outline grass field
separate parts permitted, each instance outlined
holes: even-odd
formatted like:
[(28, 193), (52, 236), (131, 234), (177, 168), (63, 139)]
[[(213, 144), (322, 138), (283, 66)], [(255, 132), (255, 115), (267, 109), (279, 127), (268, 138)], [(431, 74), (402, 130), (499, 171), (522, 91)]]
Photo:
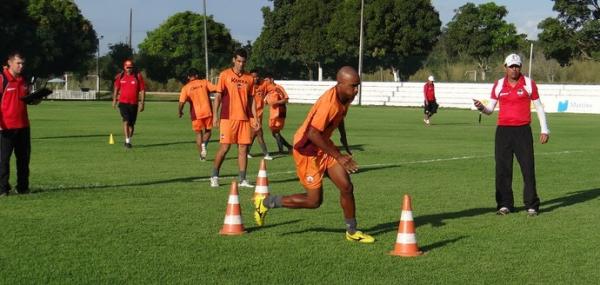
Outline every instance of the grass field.
[[(240, 189), (242, 214), (247, 234), (236, 237), (222, 237), (218, 233), (223, 224), (229, 186), (211, 189), (208, 180), (217, 143), (209, 144), (209, 162), (199, 162), (188, 117), (178, 119), (176, 103), (150, 102), (139, 118), (132, 150), (124, 150), (119, 115), (107, 102), (46, 102), (29, 108), (32, 125), (31, 195), (13, 195), (0, 199), (0, 227), (3, 241), (0, 245), (0, 284), (399, 284), (597, 284), (600, 280), (599, 260), (600, 180), (598, 173), (599, 146), (598, 115), (548, 114), (549, 127), (553, 131), (548, 145), (535, 144), (538, 189), (542, 202), (540, 216), (528, 218), (523, 210), (505, 217), (495, 216), (493, 144), (495, 117), (484, 117), (481, 125), (477, 124), (477, 112), (441, 109), (430, 128), (423, 126), (421, 110), (412, 108), (351, 107), (346, 123), (349, 141), (362, 171), (352, 176), (357, 203), (359, 228), (374, 235), (378, 241), (372, 245), (349, 243), (343, 239), (344, 227), (337, 191), (328, 180), (325, 185), (324, 204), (317, 210), (276, 209), (269, 212), (266, 226), (258, 228), (254, 225), (250, 200), (252, 190)], [(387, 254), (394, 247), (403, 194), (411, 194), (418, 244), (427, 254), (417, 258), (399, 258)], [(287, 194), (301, 191), (290, 156), (282, 156), (268, 164), (271, 194)], [(289, 140), (309, 107), (305, 105), (291, 105), (285, 135)], [(234, 149), (221, 170), (224, 185), (237, 174)], [(515, 201), (522, 206), (522, 180), (517, 166), (514, 177)], [(250, 159), (248, 170), (252, 182), (256, 176), (259, 159)], [(109, 133), (115, 134), (117, 144), (108, 145)], [(274, 139), (267, 135), (270, 149), (275, 149)], [(535, 137), (540, 125), (534, 120)], [(15, 183), (13, 162), (11, 183)]]

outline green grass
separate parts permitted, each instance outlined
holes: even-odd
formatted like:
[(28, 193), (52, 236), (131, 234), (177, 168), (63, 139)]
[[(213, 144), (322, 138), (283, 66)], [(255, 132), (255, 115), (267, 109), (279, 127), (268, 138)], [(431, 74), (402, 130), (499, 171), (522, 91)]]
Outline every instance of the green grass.
[[(360, 228), (375, 235), (377, 242), (371, 245), (349, 243), (343, 239), (344, 226), (337, 191), (329, 181), (325, 183), (324, 204), (317, 210), (276, 209), (269, 212), (266, 227), (258, 228), (254, 225), (250, 200), (252, 190), (240, 189), (242, 212), (247, 234), (236, 237), (220, 237), (228, 194), (228, 185), (213, 190), (207, 185), (212, 163), (198, 161), (189, 119), (176, 117), (176, 103), (149, 102), (139, 117), (133, 150), (123, 149), (119, 114), (106, 102), (46, 102), (29, 108), (32, 125), (31, 195), (11, 195), (0, 200), (0, 225), (3, 241), (0, 245), (0, 284), (360, 284), (563, 284), (567, 283), (594, 284), (600, 280), (600, 272), (597, 268), (600, 212), (600, 177), (598, 173), (598, 115), (548, 114), (552, 135), (548, 145), (535, 144), (538, 191), (542, 200), (541, 215), (529, 219), (523, 211), (504, 217), (495, 216), (493, 144), (495, 116), (484, 117), (481, 125), (477, 124), (477, 112), (441, 109), (430, 127), (423, 127), (421, 110), (412, 108), (351, 107), (347, 120), (348, 137), (361, 171), (353, 176)], [(387, 255), (394, 247), (403, 194), (411, 194), (418, 244), (428, 254), (415, 258), (403, 258)], [(287, 194), (303, 191), (296, 179), (292, 157), (285, 156), (268, 163), (271, 194)], [(284, 135), (290, 140), (309, 107), (305, 105), (291, 105)], [(227, 183), (237, 174), (233, 148), (222, 168), (223, 184)], [(514, 176), (515, 202), (522, 204), (520, 171), (516, 166)], [(259, 159), (250, 159), (248, 176), (255, 180)], [(109, 133), (115, 134), (117, 144), (108, 145)], [(211, 142), (208, 157), (213, 157), (217, 144)], [(267, 134), (270, 150), (275, 148), (274, 140)], [(534, 121), (533, 125), (536, 137), (540, 126)]]

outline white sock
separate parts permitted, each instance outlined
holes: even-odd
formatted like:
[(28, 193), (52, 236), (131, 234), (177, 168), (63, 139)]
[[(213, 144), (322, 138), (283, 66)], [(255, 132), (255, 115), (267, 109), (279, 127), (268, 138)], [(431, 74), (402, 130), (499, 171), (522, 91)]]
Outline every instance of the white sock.
[(131, 143), (131, 138), (126, 138), (125, 141), (127, 143)]

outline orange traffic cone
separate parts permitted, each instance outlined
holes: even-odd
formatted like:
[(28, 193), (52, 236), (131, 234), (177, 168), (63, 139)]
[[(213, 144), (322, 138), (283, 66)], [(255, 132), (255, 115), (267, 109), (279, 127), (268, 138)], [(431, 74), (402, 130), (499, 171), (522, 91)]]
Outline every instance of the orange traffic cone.
[(410, 257), (418, 256), (424, 253), (418, 248), (415, 234), (415, 230), (412, 212), (411, 199), (409, 195), (404, 195), (404, 198), (401, 216), (398, 229), (396, 242), (394, 250), (389, 253), (392, 255)]
[(221, 235), (240, 235), (245, 233), (244, 227), (242, 221), (241, 212), (241, 208), (239, 202), (239, 197), (237, 185), (237, 181), (233, 181), (232, 183), (227, 205), (223, 228), (219, 231)]
[(265, 159), (261, 160), (261, 161), (259, 170), (256, 182), (255, 191), (253, 197), (254, 200), (258, 197), (267, 197), (269, 194), (268, 184), (268, 180)]

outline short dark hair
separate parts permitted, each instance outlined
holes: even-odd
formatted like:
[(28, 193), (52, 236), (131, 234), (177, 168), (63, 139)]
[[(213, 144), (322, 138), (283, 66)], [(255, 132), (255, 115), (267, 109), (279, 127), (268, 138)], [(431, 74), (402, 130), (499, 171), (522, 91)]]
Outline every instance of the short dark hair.
[(248, 54), (246, 50), (242, 48), (235, 50), (233, 56), (234, 58), (238, 56), (245, 58), (248, 58)]
[(269, 78), (274, 79), (273, 73), (271, 72), (266, 72), (264, 76), (265, 78)]
[(194, 76), (198, 77), (199, 75), (199, 71), (195, 68), (190, 68), (189, 70), (188, 68), (187, 75), (189, 77)]
[(14, 58), (18, 56), (19, 57), (23, 59), (25, 59), (25, 56), (20, 51), (16, 50), (15, 50), (13, 51), (12, 51), (8, 53), (7, 60), (13, 59)]

